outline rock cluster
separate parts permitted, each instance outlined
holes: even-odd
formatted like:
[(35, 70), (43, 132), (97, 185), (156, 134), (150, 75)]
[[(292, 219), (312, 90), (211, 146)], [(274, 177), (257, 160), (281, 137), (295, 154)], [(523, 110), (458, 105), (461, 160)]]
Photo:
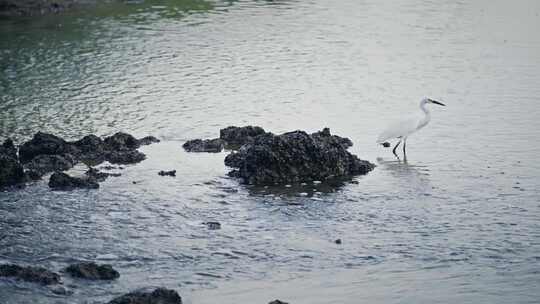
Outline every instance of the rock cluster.
[(309, 181), (322, 181), (330, 179), (348, 177), (365, 174), (372, 170), (375, 166), (369, 162), (360, 159), (346, 150), (353, 144), (349, 139), (330, 134), (330, 130), (326, 128), (322, 131), (311, 134), (302, 131), (295, 131), (277, 135), (269, 133), (256, 137), (250, 142), (241, 147), (238, 152), (231, 153), (225, 159), (225, 165), (236, 168), (230, 172), (230, 176), (241, 178), (244, 183), (259, 185), (297, 183)]
[(255, 126), (237, 127), (232, 126), (220, 130), (220, 138), (205, 140), (198, 139), (189, 141), (184, 144), (184, 148), (189, 152), (220, 152), (224, 147), (231, 148), (239, 148), (238, 152), (233, 151), (225, 159), (225, 165), (236, 169), (229, 172), (229, 176), (241, 178), (245, 184), (269, 185), (318, 181), (366, 174), (376, 166), (371, 163), (360, 159), (346, 150), (354, 144), (350, 139), (331, 134), (329, 129), (325, 128), (321, 131), (311, 134), (301, 131), (295, 131), (277, 135), (266, 132), (263, 128)]
[(10, 264), (0, 264), (0, 277), (9, 277), (29, 282), (37, 283), (43, 285), (49, 285), (56, 284), (60, 283), (60, 276), (56, 273), (50, 271), (44, 268), (38, 267), (23, 267), (18, 265)]
[[(81, 162), (91, 166), (97, 165), (105, 161), (115, 164), (133, 164), (144, 160), (146, 156), (137, 150), (140, 146), (158, 142), (157, 138), (150, 136), (138, 139), (127, 133), (119, 132), (103, 139), (95, 135), (88, 135), (79, 140), (70, 142), (51, 134), (39, 132), (34, 135), (32, 139), (24, 143), (19, 147), (18, 152), (12, 141), (8, 138), (0, 147), (0, 187), (14, 185), (29, 180), (36, 180), (49, 173), (68, 170), (78, 163)], [(90, 168), (86, 178), (75, 178), (62, 174), (53, 174), (54, 180), (50, 182), (51, 187), (68, 189), (77, 187), (94, 188), (97, 181), (101, 181), (110, 176), (117, 176), (116, 174), (102, 173)]]

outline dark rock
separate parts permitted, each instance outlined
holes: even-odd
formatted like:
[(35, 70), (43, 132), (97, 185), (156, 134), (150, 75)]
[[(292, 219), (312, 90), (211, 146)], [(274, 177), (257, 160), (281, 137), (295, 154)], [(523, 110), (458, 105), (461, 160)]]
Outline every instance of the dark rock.
[(136, 150), (122, 150), (118, 151), (111, 151), (107, 153), (105, 157), (107, 161), (108, 161), (113, 164), (132, 164), (140, 162), (146, 159), (146, 155)]
[(117, 177), (122, 175), (119, 173), (110, 173), (102, 172), (95, 168), (89, 168), (85, 173), (86, 176), (88, 176), (88, 178), (92, 179), (98, 182), (102, 182), (106, 180), (109, 177)]
[(99, 265), (93, 262), (82, 262), (80, 263), (72, 264), (65, 269), (65, 271), (74, 277), (92, 280), (112, 280), (118, 278), (120, 275), (112, 266), (107, 264)]
[(51, 155), (43, 154), (37, 156), (33, 158), (31, 162), (26, 165), (27, 169), (32, 172), (36, 173), (37, 175), (42, 176), (50, 172), (59, 171), (63, 171), (68, 170), (74, 166), (76, 162), (72, 156), (68, 154), (58, 155)]
[(43, 175), (38, 172), (31, 170), (27, 170), (24, 172), (26, 181), (36, 181), (41, 179), (42, 176)]
[(86, 136), (79, 140), (71, 143), (81, 151), (77, 156), (78, 159), (87, 164), (92, 165), (98, 164), (105, 161), (105, 156), (107, 148), (103, 140), (95, 135), (91, 134)]
[(338, 142), (346, 149), (353, 146), (353, 145), (352, 141), (348, 138), (341, 137), (336, 135), (331, 135), (330, 130), (329, 128), (324, 128), (322, 131), (316, 132), (312, 134), (312, 137), (319, 141), (323, 141), (327, 139), (328, 137), (332, 137), (329, 139), (334, 142)]
[(82, 178), (72, 177), (64, 173), (56, 172), (51, 175), (49, 182), (49, 187), (56, 190), (72, 190), (76, 188), (82, 188), (95, 189), (99, 188), (99, 184), (95, 180), (91, 178)]
[(226, 156), (224, 161), (226, 166), (232, 167), (235, 168), (239, 168), (242, 164), (244, 159), (243, 158), (243, 154), (236, 152), (232, 152)]
[(13, 142), (9, 137), (8, 140), (7, 138), (1, 146), (0, 144), (0, 155), (6, 155), (16, 160), (18, 160), (17, 154), (17, 150)]
[(204, 224), (209, 228), (207, 229), (213, 230), (217, 230), (221, 229), (221, 224), (219, 222), (212, 221), (203, 223)]
[(56, 284), (60, 283), (60, 276), (56, 273), (50, 271), (44, 268), (38, 267), (22, 267), (17, 265), (11, 264), (2, 264), (0, 267), (0, 277), (12, 277), (16, 279), (25, 281), (30, 282), (38, 283), (42, 285), (49, 285)]
[(251, 126), (239, 127), (231, 126), (220, 130), (220, 139), (224, 140), (228, 145), (235, 145), (240, 146), (244, 144), (248, 143), (252, 141), (254, 137), (265, 134), (265, 130), (260, 127), (256, 126)]
[(74, 155), (78, 152), (73, 148), (76, 148), (72, 145), (71, 145), (61, 138), (53, 135), (41, 132), (37, 132), (31, 140), (22, 144), (19, 148), (19, 157), (21, 162), (24, 163), (31, 161), (35, 157), (42, 154), (48, 155), (59, 154), (70, 154)]
[(276, 135), (269, 133), (255, 137), (251, 143), (243, 145), (237, 153), (227, 157), (224, 163), (237, 169), (230, 172), (229, 175), (242, 178), (244, 183), (261, 185), (270, 184), (283, 184), (348, 177), (368, 173), (376, 166), (367, 161), (361, 160), (347, 151), (346, 147), (350, 145), (350, 140), (336, 136), (331, 135), (329, 129), (324, 130), (310, 135), (302, 131), (297, 131)]
[(288, 304), (288, 302), (284, 302), (276, 299), (276, 300), (269, 302), (269, 304)]
[(182, 304), (182, 300), (176, 291), (163, 288), (158, 288), (150, 292), (145, 290), (135, 291), (116, 298), (109, 302), (109, 304)]
[(16, 184), (21, 183), (25, 181), (25, 176), (24, 172), (23, 167), (18, 161), (7, 154), (0, 154), (0, 187), (16, 185)]
[(149, 145), (153, 143), (159, 143), (160, 141), (160, 140), (153, 136), (147, 136), (138, 140), (138, 142), (140, 146), (145, 145)]
[(121, 132), (118, 132), (113, 135), (105, 138), (104, 142), (110, 150), (131, 150), (136, 149), (140, 147), (139, 141), (136, 138), (129, 134)]
[(388, 142), (384, 142), (383, 144), (382, 142), (382, 146), (386, 148), (390, 147), (392, 145)]
[(183, 144), (183, 148), (188, 152), (208, 152), (217, 153), (222, 151), (225, 145), (224, 141), (218, 138), (214, 139), (208, 139), (204, 140), (198, 139), (188, 141)]
[(336, 239), (335, 242), (335, 244), (339, 244), (337, 245), (342, 244), (342, 240), (340, 239)]
[(163, 176), (174, 176), (172, 177), (176, 176), (176, 170), (172, 170), (170, 171), (160, 171), (158, 174), (158, 175)]

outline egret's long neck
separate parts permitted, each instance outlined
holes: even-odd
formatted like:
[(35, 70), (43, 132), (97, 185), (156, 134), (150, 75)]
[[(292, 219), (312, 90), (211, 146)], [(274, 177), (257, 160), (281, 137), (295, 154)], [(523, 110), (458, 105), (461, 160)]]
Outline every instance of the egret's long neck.
[(429, 110), (428, 110), (426, 106), (427, 104), (425, 103), (421, 103), (420, 105), (420, 109), (423, 111), (424, 115), (424, 116), (420, 121), (418, 127), (418, 129), (423, 127), (428, 124), (431, 119), (431, 115)]

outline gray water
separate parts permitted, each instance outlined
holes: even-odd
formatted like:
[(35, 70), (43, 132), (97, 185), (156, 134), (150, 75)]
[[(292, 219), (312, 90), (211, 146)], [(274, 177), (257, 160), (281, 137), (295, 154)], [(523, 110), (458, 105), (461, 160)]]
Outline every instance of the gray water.
[[(163, 142), (142, 149), (149, 159), (121, 170), (122, 176), (104, 181), (98, 191), (51, 192), (43, 180), (18, 191), (0, 193), (0, 262), (39, 265), (58, 271), (74, 260), (85, 259), (112, 264), (122, 275), (112, 283), (77, 281), (64, 276), (65, 285), (75, 294), (59, 297), (46, 288), (5, 279), (0, 279), (0, 303), (103, 303), (120, 294), (145, 286), (164, 286), (178, 290), (186, 303), (266, 303), (276, 298), (295, 303), (538, 303), (540, 296), (540, 154), (540, 34), (540, 4), (536, 1), (329, 1), (214, 1), (192, 0), (113, 4), (38, 19), (0, 19), (0, 139), (10, 136), (21, 142), (41, 129), (73, 140), (90, 133), (106, 135), (122, 130), (140, 136), (155, 135)], [(180, 147), (186, 139), (217, 136), (221, 127), (254, 124), (276, 133), (299, 129), (315, 131), (327, 126), (335, 133), (353, 139), (352, 152), (377, 164), (375, 171), (339, 185), (308, 185), (268, 189), (246, 187), (226, 175), (225, 154), (187, 154)], [(388, 150), (374, 144), (377, 134), (391, 121), (418, 111), (417, 104), (424, 95), (447, 103), (447, 108), (432, 106), (433, 121), (427, 127), (408, 139), (408, 162), (398, 161)], [(156, 176), (157, 170), (177, 169), (177, 178)], [(202, 222), (220, 221), (223, 229), (210, 231)]]

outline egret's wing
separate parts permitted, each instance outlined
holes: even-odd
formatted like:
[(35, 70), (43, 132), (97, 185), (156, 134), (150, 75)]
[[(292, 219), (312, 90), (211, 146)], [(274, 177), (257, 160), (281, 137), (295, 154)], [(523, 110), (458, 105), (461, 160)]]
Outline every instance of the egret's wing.
[(377, 140), (377, 143), (382, 143), (386, 141), (391, 139), (403, 137), (408, 135), (415, 131), (417, 127), (418, 120), (414, 118), (408, 118), (410, 119), (405, 119), (391, 124), (380, 134)]

